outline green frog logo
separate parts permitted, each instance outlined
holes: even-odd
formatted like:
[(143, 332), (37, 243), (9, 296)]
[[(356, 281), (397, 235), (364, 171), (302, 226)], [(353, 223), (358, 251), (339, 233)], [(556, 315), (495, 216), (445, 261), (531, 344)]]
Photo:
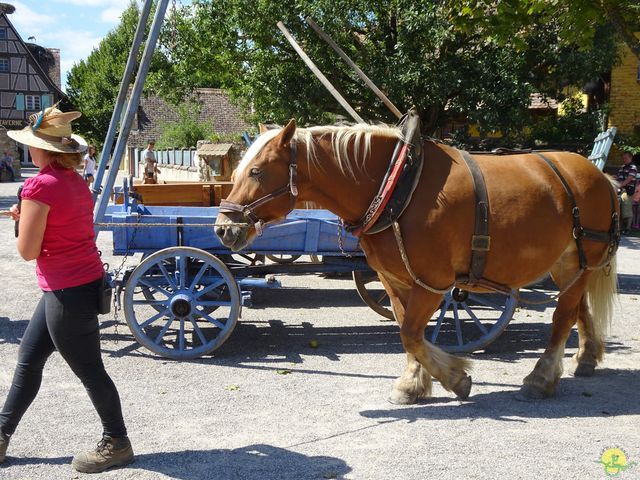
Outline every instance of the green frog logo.
[(609, 448), (604, 450), (599, 461), (596, 463), (600, 463), (603, 467), (606, 475), (612, 477), (616, 477), (624, 471), (629, 469), (636, 465), (636, 462), (630, 462), (626, 453), (626, 452), (619, 448)]

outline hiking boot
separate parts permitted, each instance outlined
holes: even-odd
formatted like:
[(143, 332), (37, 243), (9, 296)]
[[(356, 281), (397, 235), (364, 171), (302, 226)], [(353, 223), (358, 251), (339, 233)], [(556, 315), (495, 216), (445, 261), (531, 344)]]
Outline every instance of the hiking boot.
[(1, 432), (0, 433), (0, 464), (3, 463), (6, 457), (6, 453), (8, 446), (10, 437), (5, 435)]
[(127, 437), (121, 438), (112, 438), (108, 436), (103, 436), (102, 440), (98, 443), (95, 450), (77, 455), (73, 458), (72, 467), (79, 472), (88, 473), (98, 473), (115, 466), (123, 466), (132, 463), (134, 459), (134, 455), (130, 441)]

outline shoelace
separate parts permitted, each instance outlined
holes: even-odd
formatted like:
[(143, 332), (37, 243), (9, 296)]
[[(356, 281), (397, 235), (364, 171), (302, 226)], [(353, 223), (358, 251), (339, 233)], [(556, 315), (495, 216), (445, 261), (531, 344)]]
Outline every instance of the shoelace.
[(103, 453), (106, 449), (107, 453), (111, 453), (112, 448), (113, 446), (107, 439), (103, 438), (97, 443), (96, 452), (103, 456), (105, 455)]

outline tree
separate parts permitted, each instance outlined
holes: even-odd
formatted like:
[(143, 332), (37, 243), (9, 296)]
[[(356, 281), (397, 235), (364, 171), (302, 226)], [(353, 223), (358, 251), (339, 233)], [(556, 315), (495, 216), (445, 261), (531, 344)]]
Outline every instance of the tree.
[[(140, 13), (136, 1), (132, 0), (129, 6), (123, 13), (119, 25), (105, 37), (86, 59), (81, 61), (73, 66), (69, 73), (67, 81), (67, 94), (72, 107), (84, 114), (75, 124), (79, 132), (90, 141), (99, 145), (103, 140), (107, 132), (127, 60), (132, 44)], [(150, 71), (156, 71), (162, 67), (162, 52), (157, 52), (152, 61)]]
[(283, 122), (295, 116), (302, 123), (325, 123), (345, 114), (341, 107), (324, 89), (303, 63), (274, 25), (281, 19), (312, 59), (364, 118), (389, 122), (394, 119), (382, 104), (300, 18), (310, 14), (322, 27), (402, 110), (414, 105), (419, 108), (426, 132), (431, 133), (450, 119), (463, 116), (478, 124), (485, 131), (500, 129), (504, 132), (520, 128), (529, 121), (527, 109), (531, 92), (537, 91), (557, 96), (567, 84), (581, 86), (595, 76), (609, 69), (615, 60), (615, 45), (611, 31), (603, 26), (594, 30), (591, 48), (581, 48), (563, 36), (562, 26), (557, 22), (540, 23), (517, 36), (518, 42), (497, 42), (482, 28), (463, 28), (454, 22), (457, 2), (333, 0), (266, 1), (240, 0), (195, 0), (176, 30), (180, 47), (173, 52), (172, 82), (186, 89), (212, 82), (228, 90), (236, 100), (252, 110), (254, 120)]
[(516, 43), (523, 48), (527, 46), (523, 34), (539, 25), (551, 22), (557, 25), (560, 44), (577, 46), (583, 49), (590, 49), (601, 27), (611, 28), (619, 40), (626, 43), (640, 61), (640, 38), (634, 34), (640, 29), (640, 2), (625, 0), (580, 0), (560, 1), (538, 0), (501, 1), (497, 0), (447, 0), (452, 12), (451, 20), (459, 27), (466, 31), (481, 30), (485, 35), (503, 44)]

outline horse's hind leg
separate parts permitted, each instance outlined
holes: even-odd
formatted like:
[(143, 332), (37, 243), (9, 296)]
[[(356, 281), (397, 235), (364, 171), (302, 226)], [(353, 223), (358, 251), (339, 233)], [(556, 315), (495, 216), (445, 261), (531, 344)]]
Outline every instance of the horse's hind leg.
[[(576, 322), (581, 304), (583, 299), (590, 272), (584, 272), (578, 279), (559, 299), (553, 318), (551, 338), (549, 344), (533, 370), (525, 379), (518, 398), (523, 399), (542, 399), (553, 395), (563, 371), (562, 361), (566, 342), (573, 326)], [(552, 270), (552, 275), (561, 290), (563, 282), (558, 280), (558, 274), (554, 275)]]
[(586, 294), (582, 299), (579, 309), (577, 324), (579, 335), (579, 349), (573, 359), (578, 363), (574, 374), (577, 376), (589, 376), (593, 375), (597, 363), (602, 360), (604, 352), (604, 343), (601, 335), (596, 331), (594, 321), (587, 302)]
[(604, 353), (604, 337), (609, 326), (613, 315), (613, 308), (617, 290), (616, 259), (614, 255), (606, 267), (594, 271), (589, 279), (586, 296), (582, 299), (578, 317), (579, 349), (575, 357), (578, 365), (575, 371), (575, 376), (589, 376), (593, 375), (597, 363), (602, 360)]
[[(389, 397), (390, 402), (396, 404), (409, 404), (414, 403), (418, 400), (431, 397), (432, 388), (432, 378), (428, 371), (420, 364), (412, 353), (407, 352), (407, 365), (403, 374), (395, 381), (393, 389)], [(399, 296), (401, 292), (394, 290), (391, 285), (383, 275), (379, 273), (379, 277), (389, 295), (392, 305), (394, 316), (400, 327), (403, 323), (405, 314), (405, 309)]]
[(428, 322), (440, 304), (443, 295), (429, 292), (415, 284), (408, 295), (404, 317), (401, 324), (400, 336), (408, 358), (417, 360), (421, 366), (421, 370), (410, 371), (411, 363), (407, 367), (405, 374), (396, 381), (390, 400), (399, 403), (413, 403), (416, 399), (415, 391), (407, 379), (415, 378), (425, 370), (431, 375), (439, 380), (444, 388), (455, 393), (459, 398), (468, 398), (471, 387), (471, 379), (465, 372), (471, 368), (468, 360), (450, 355), (426, 341), (424, 337), (424, 331)]

